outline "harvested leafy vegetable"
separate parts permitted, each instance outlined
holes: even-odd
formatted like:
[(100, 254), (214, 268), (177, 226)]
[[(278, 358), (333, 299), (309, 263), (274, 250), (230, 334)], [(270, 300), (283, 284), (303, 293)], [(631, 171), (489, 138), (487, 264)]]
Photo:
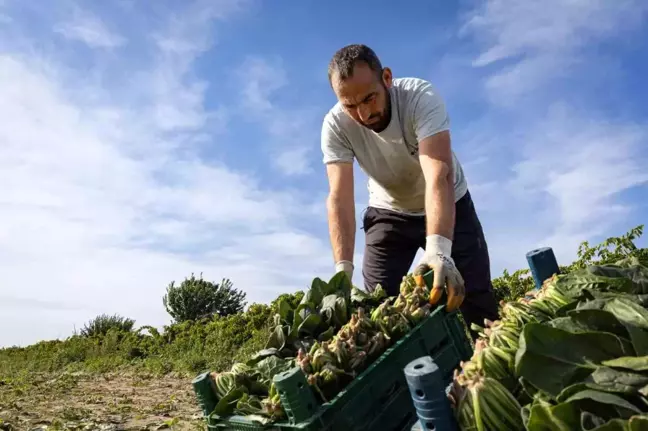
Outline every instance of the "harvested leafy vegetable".
[(328, 283), (318, 278), (314, 279), (310, 288), (296, 305), (284, 299), (279, 300), (264, 349), (254, 354), (244, 363), (233, 364), (231, 371), (212, 374), (215, 385), (218, 402), (211, 418), (217, 419), (234, 414), (243, 415), (256, 422), (266, 424), (285, 417), (280, 397), (273, 383), (274, 376), (295, 367), (301, 368), (320, 403), (331, 400), (397, 340), (408, 332), (431, 312), (427, 299), (430, 291), (416, 285), (411, 276), (404, 277), (401, 287), (401, 293), (397, 298), (387, 297), (385, 291), (379, 285), (370, 294), (352, 286), (344, 271), (331, 278)]
[[(612, 265), (590, 266), (551, 278), (537, 291), (529, 292), (527, 298), (501, 304), (501, 320), (495, 322), (485, 321), (485, 327), (473, 326), (480, 336), (476, 343), (474, 356), (461, 367), (463, 373), (457, 376), (458, 388), (451, 398), (463, 401), (456, 404), (456, 414), (462, 429), (495, 430), (505, 429), (591, 431), (648, 429), (648, 282), (648, 269), (634, 258)], [(505, 387), (519, 402), (523, 426), (516, 428), (502, 418), (495, 420), (475, 404), (465, 402), (472, 381), (485, 377), (494, 379)], [(510, 408), (506, 397), (499, 397), (499, 412)]]

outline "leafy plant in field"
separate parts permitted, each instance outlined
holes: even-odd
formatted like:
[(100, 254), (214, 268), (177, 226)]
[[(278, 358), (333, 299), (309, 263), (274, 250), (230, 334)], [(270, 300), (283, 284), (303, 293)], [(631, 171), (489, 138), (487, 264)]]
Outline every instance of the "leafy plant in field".
[(594, 249), (585, 244), (581, 247), (578, 261), (561, 269), (561, 273), (544, 281), (541, 288), (528, 293), (526, 297), (512, 300), (501, 304), (499, 320), (494, 321), (484, 320), (484, 326), (473, 324), (471, 328), (480, 332), (471, 359), (461, 364), (462, 374), (457, 370), (451, 395), (461, 430), (476, 429), (516, 429), (534, 431), (559, 429), (580, 431), (627, 430), (648, 429), (648, 296), (648, 266), (642, 263), (646, 250), (635, 248), (633, 240), (641, 230), (634, 230), (622, 238), (611, 238)]
[(521, 297), (527, 292), (534, 288), (534, 282), (528, 269), (523, 269), (510, 273), (505, 269), (502, 276), (492, 280), (492, 282), (498, 302), (502, 300), (507, 301)]
[(180, 285), (176, 286), (173, 281), (169, 285), (163, 298), (163, 303), (168, 313), (173, 317), (176, 322), (192, 321), (210, 317), (214, 315), (226, 316), (244, 311), (246, 293), (233, 288), (232, 282), (228, 279), (223, 279), (220, 284), (210, 282), (196, 277), (192, 274), (190, 278), (184, 280)]
[[(327, 317), (335, 318), (338, 314), (334, 306), (323, 307), (324, 298), (313, 298), (314, 289), (282, 294), (268, 304), (253, 303), (243, 309), (244, 294), (234, 291), (229, 280), (215, 284), (193, 276), (179, 285), (171, 284), (164, 301), (168, 309), (177, 312), (175, 322), (160, 328), (141, 326), (134, 332), (134, 321), (117, 316), (100, 316), (87, 324), (80, 334), (61, 340), (43, 341), (30, 346), (0, 349), (0, 375), (7, 378), (35, 372), (88, 371), (109, 371), (124, 367), (147, 370), (159, 376), (173, 371), (191, 375), (205, 369), (220, 371), (229, 369), (235, 362), (245, 362), (253, 355), (268, 346), (269, 335), (282, 336), (290, 348), (290, 334), (313, 332), (304, 321)], [(622, 236), (610, 238), (595, 246), (584, 242), (579, 246), (577, 259), (567, 266), (561, 266), (561, 273), (571, 273), (597, 262), (613, 262), (627, 258), (639, 259), (648, 267), (648, 249), (637, 248), (634, 243), (642, 234), (642, 226), (638, 226)], [(505, 272), (493, 282), (497, 297), (508, 302), (519, 298), (535, 288), (527, 268), (512, 272)], [(181, 310), (193, 310), (195, 319), (188, 319), (185, 314), (179, 314)], [(319, 336), (322, 328), (318, 328), (312, 338)], [(627, 336), (630, 341), (638, 335), (634, 333)], [(274, 320), (278, 314), (280, 318), (279, 326)], [(602, 314), (595, 309), (590, 314)], [(590, 316), (581, 311), (583, 318)], [(354, 301), (354, 291), (349, 300)], [(307, 303), (314, 304), (308, 310)], [(648, 295), (643, 299), (648, 303)], [(225, 301), (217, 298), (230, 298)], [(219, 295), (213, 293), (222, 290)]]
[(644, 264), (648, 264), (648, 249), (644, 248), (637, 248), (634, 241), (642, 235), (644, 225), (639, 225), (620, 237), (612, 237), (593, 247), (590, 247), (587, 241), (582, 242), (578, 250), (578, 259), (569, 266), (564, 268), (568, 271), (585, 268), (590, 265), (603, 265), (613, 263), (622, 259), (634, 257)]
[(278, 308), (281, 303), (284, 302), (288, 304), (293, 308), (296, 308), (299, 304), (304, 296), (304, 292), (300, 290), (292, 294), (286, 293), (279, 295), (275, 300), (271, 301), (270, 306), (275, 313), (279, 311)]
[[(629, 258), (636, 258), (648, 266), (648, 248), (638, 248), (633, 242), (643, 234), (643, 225), (639, 225), (620, 237), (611, 237), (592, 247), (587, 241), (583, 241), (578, 248), (576, 261), (569, 265), (559, 265), (560, 273), (567, 273), (593, 265), (603, 265)], [(504, 269), (503, 275), (492, 280), (497, 300), (511, 301), (525, 296), (525, 294), (536, 287), (530, 273), (529, 268), (516, 270), (513, 274)]]
[(93, 319), (81, 329), (80, 334), (85, 337), (105, 336), (111, 328), (112, 329), (125, 332), (130, 332), (134, 326), (135, 320), (127, 318), (115, 314), (111, 316), (104, 314), (102, 314)]

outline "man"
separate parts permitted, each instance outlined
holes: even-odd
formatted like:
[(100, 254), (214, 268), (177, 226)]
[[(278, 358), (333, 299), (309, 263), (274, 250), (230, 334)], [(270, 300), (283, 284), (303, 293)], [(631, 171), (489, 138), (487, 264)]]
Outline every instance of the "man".
[(402, 277), (407, 274), (420, 247), (426, 251), (418, 264), (434, 269), (434, 287), (466, 295), (459, 308), (469, 326), (473, 322), (482, 326), (485, 318), (495, 320), (499, 317), (490, 277), (490, 264), (486, 241), (469, 192), (462, 168), (451, 148), (449, 121), (443, 101), (427, 81), (415, 78), (393, 79), (390, 68), (382, 66), (376, 54), (367, 46), (357, 44), (344, 47), (335, 53), (329, 65), (329, 82), (339, 102), (325, 115), (321, 133), (321, 145), (330, 187), (327, 203), (330, 236), (335, 262), (335, 272), (345, 271), (351, 279), (354, 269), (353, 257), (355, 242), (355, 213), (353, 164), (354, 158), (369, 178), (369, 204), (362, 221), (366, 239), (362, 269), (365, 289), (371, 292), (379, 282), (390, 295), (397, 295)]

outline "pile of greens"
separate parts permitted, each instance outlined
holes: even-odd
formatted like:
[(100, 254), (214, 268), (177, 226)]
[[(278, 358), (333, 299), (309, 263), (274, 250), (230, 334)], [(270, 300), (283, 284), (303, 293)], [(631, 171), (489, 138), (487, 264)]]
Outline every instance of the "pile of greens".
[(388, 297), (380, 284), (370, 294), (353, 286), (345, 272), (339, 272), (330, 279), (328, 283), (316, 277), (298, 305), (294, 306), (287, 300), (279, 300), (265, 348), (250, 357), (247, 361), (234, 364), (229, 371), (211, 374), (217, 404), (210, 416), (216, 421), (232, 415), (240, 415), (257, 422), (264, 423), (285, 419), (286, 415), (273, 381), (274, 375), (298, 366), (302, 370), (320, 403), (329, 402), (386, 350), (430, 314), (431, 307), (428, 302), (429, 290), (424, 287), (418, 287), (412, 275), (403, 277), (398, 297)]
[(613, 431), (648, 429), (648, 290), (648, 267), (633, 258), (606, 265), (593, 265), (565, 274), (557, 275), (546, 281), (541, 288), (516, 301), (501, 304), (500, 320), (495, 322), (485, 321), (484, 327), (473, 326), (480, 334), (471, 360), (461, 364), (461, 374), (457, 370), (451, 396), (460, 430), (582, 430)]

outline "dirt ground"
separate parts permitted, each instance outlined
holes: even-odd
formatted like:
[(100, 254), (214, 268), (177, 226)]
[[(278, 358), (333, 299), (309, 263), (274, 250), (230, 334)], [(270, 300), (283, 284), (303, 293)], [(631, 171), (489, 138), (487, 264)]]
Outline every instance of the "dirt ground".
[(6, 431), (11, 430), (99, 430), (106, 431), (129, 430), (206, 430), (191, 384), (191, 379), (170, 376), (158, 377), (148, 375), (90, 374), (76, 373), (60, 375), (30, 375), (20, 379), (0, 379), (0, 430)]

